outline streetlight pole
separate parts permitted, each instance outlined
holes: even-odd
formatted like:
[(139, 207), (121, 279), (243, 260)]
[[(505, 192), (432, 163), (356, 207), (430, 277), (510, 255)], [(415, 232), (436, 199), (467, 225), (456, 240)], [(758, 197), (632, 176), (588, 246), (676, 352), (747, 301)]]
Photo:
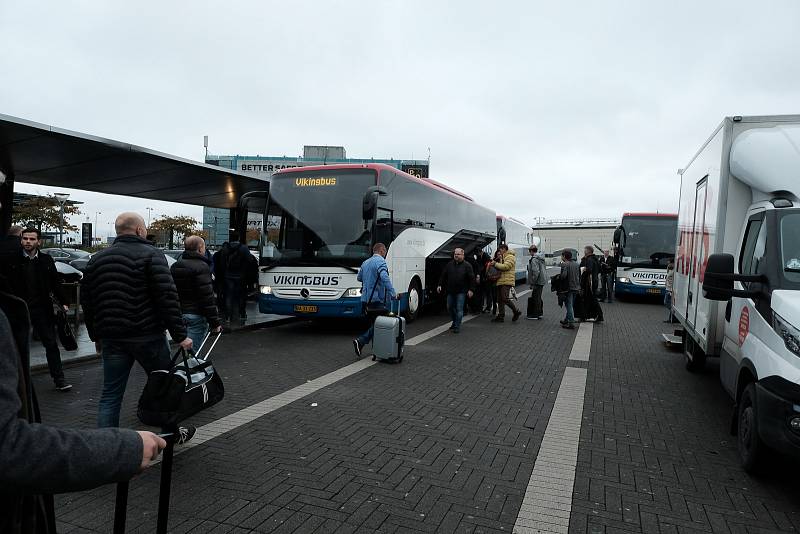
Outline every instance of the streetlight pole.
[(148, 212), (147, 226), (149, 229), (150, 223), (151, 213), (153, 210), (153, 208), (151, 207), (146, 207), (146, 209)]
[(64, 215), (64, 205), (70, 195), (67, 193), (55, 193), (54, 198), (59, 202), (60, 208), (59, 234), (59, 240), (60, 248), (64, 249), (63, 248), (63, 237)]
[(95, 214), (95, 226), (93, 234), (94, 234), (93, 241), (92, 245), (96, 245), (98, 241), (98, 215), (103, 213), (99, 211), (98, 210)]

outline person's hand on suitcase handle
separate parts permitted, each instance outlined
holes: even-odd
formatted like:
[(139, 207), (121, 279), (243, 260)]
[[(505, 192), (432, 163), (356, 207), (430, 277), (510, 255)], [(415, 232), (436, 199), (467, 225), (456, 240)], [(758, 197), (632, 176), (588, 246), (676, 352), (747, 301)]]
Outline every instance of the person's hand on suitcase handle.
[(193, 343), (191, 339), (187, 337), (178, 344), (184, 349), (187, 350), (191, 349)]
[(157, 458), (161, 450), (165, 448), (167, 444), (165, 440), (152, 432), (146, 431), (137, 431), (137, 432), (142, 440), (143, 447), (142, 460), (139, 471), (141, 472), (150, 466), (151, 462)]

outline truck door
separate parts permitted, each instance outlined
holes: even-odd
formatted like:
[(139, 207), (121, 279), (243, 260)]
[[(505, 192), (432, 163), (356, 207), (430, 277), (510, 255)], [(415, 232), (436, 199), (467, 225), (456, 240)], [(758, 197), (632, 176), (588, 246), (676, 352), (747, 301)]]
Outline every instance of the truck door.
[[(751, 330), (750, 324), (757, 321), (755, 316), (758, 312), (752, 299), (737, 297), (733, 297), (725, 309), (725, 335), (721, 352), (720, 369), (721, 380), (725, 388), (731, 395), (735, 395), (735, 383), (742, 357), (741, 352), (741, 347), (746, 336)], [(737, 261), (737, 272), (744, 275), (759, 274), (759, 267), (764, 260), (766, 252), (766, 226), (764, 222), (765, 211), (749, 216)], [(740, 289), (749, 289), (750, 283), (735, 282), (735, 288)]]
[[(698, 183), (695, 198), (695, 208), (692, 231), (691, 256), (689, 271), (689, 287), (686, 316), (687, 322), (691, 327), (696, 329), (699, 302), (702, 298), (702, 292), (700, 279), (702, 262), (704, 257), (704, 235), (706, 208), (707, 175)], [(705, 340), (705, 330), (701, 333)]]

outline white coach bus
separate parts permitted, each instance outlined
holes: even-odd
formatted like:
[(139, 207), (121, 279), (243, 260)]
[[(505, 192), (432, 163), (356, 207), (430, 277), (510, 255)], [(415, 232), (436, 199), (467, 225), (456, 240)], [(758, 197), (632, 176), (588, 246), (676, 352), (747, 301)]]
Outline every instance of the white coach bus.
[(423, 305), (437, 298), (436, 288), (441, 270), (458, 246), (468, 253), (475, 248), (483, 248), (496, 239), (495, 212), (476, 204), (470, 197), (432, 180), (419, 178), (382, 164), (342, 164), (284, 169), (272, 175), (268, 193), (250, 193), (242, 198), (242, 208), (252, 212), (259, 203), (264, 213), (260, 244), (259, 309), (263, 313), (309, 317), (358, 317), (362, 316), (361, 287), (357, 274), (361, 263), (372, 255), (372, 246), (379, 241), (388, 246), (387, 262), (392, 283), (401, 296), (400, 309), (409, 321), (416, 318)]

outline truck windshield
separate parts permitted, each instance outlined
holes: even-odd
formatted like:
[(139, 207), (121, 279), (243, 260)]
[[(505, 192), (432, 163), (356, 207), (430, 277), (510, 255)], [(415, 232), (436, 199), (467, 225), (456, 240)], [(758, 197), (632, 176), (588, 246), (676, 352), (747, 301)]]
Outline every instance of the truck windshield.
[(785, 213), (781, 218), (779, 227), (780, 231), (781, 251), (783, 277), (793, 285), (800, 284), (800, 213), (795, 212), (793, 213)]
[(677, 218), (662, 216), (640, 216), (636, 217), (623, 217), (622, 226), (624, 230), (624, 236), (621, 243), (622, 250), (621, 257), (621, 264), (660, 267), (666, 268), (670, 258), (674, 258), (677, 228)]
[(362, 201), (367, 188), (376, 184), (375, 172), (369, 169), (330, 172), (320, 171), (273, 176), (270, 187), (270, 204), (267, 217), (267, 233), (261, 256), (263, 265), (279, 264), (294, 265), (339, 265), (351, 267), (360, 265), (370, 254), (371, 237), (369, 229), (365, 229), (362, 217)]

